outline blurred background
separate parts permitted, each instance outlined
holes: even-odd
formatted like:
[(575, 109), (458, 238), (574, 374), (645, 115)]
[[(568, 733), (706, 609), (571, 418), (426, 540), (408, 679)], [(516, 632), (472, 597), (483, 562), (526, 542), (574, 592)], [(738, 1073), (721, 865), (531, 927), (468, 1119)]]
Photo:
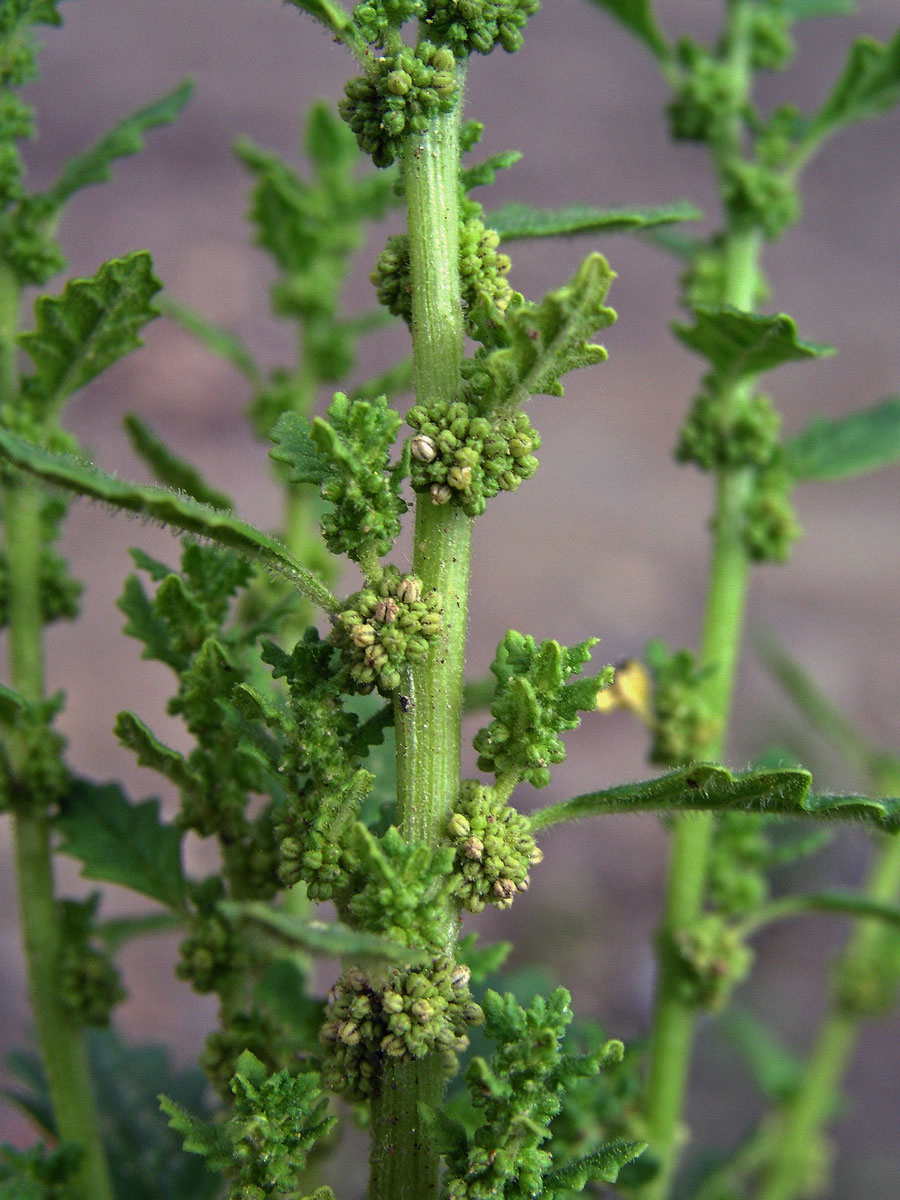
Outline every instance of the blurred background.
[[(567, 280), (584, 254), (599, 248), (619, 274), (609, 296), (620, 321), (605, 333), (609, 363), (568, 379), (565, 398), (534, 400), (531, 416), (542, 436), (541, 472), (514, 497), (495, 501), (476, 528), (469, 668), (483, 675), (507, 627), (569, 643), (597, 634), (597, 663), (639, 654), (649, 637), (696, 646), (704, 596), (711, 486), (697, 471), (674, 465), (670, 450), (703, 366), (668, 331), (677, 313), (677, 264), (657, 249), (628, 235), (512, 245), (512, 285), (533, 298)], [(80, 193), (66, 212), (63, 239), (73, 274), (92, 274), (105, 258), (147, 246), (170, 294), (237, 332), (267, 367), (292, 360), (293, 328), (268, 313), (269, 264), (245, 225), (248, 178), (229, 148), (243, 134), (303, 165), (299, 144), (303, 111), (318, 97), (336, 101), (354, 62), (311, 20), (274, 0), (83, 0), (62, 6), (64, 30), (44, 30), (43, 79), (29, 88), (41, 136), (27, 151), (34, 186), (50, 183), (65, 157), (87, 146), (119, 118), (191, 74), (196, 96), (175, 126), (150, 133), (144, 153), (117, 164), (113, 183)], [(579, 202), (614, 207), (689, 199), (716, 220), (716, 201), (702, 150), (669, 144), (661, 113), (668, 97), (650, 56), (587, 0), (550, 0), (528, 26), (524, 51), (471, 62), (466, 115), (486, 123), (479, 157), (516, 147), (525, 157), (478, 198), (489, 208), (514, 198), (553, 207)], [(811, 737), (752, 652), (752, 637), (771, 632), (869, 736), (900, 751), (900, 468), (853, 482), (799, 488), (796, 502), (806, 533), (788, 566), (755, 571), (728, 764), (740, 769), (772, 742), (799, 746), (822, 791), (862, 787), (827, 746)], [(838, 347), (833, 359), (783, 368), (767, 381), (790, 434), (817, 414), (838, 414), (900, 391), (900, 112), (833, 139), (804, 175), (805, 218), (769, 258), (770, 310), (793, 315), (802, 336)], [(658, 918), (665, 859), (665, 835), (655, 818), (610, 818), (545, 838), (546, 861), (512, 914), (478, 921), (485, 935), (517, 938), (514, 964), (547, 963), (583, 1011), (626, 1040), (646, 1032), (652, 1001), (651, 937)], [(128, 706), (176, 745), (182, 734), (162, 711), (170, 687), (165, 667), (140, 661), (138, 644), (116, 634), (123, 621), (115, 605), (134, 544), (175, 563), (178, 545), (165, 534), (79, 503), (69, 519), (64, 549), (87, 586), (82, 620), (50, 629), (48, 685), (69, 695), (62, 722), (74, 768), (97, 779), (123, 777), (134, 795), (162, 794), (157, 777), (136, 768), (109, 732), (117, 711)], [(144, 479), (121, 428), (121, 416), (134, 409), (237, 500), (240, 514), (263, 527), (279, 521), (279, 495), (243, 415), (248, 398), (242, 378), (163, 318), (147, 329), (146, 348), (111, 370), (69, 407), (69, 424), (101, 466)], [(835, 1128), (841, 1151), (832, 1198), (886, 1200), (897, 1195), (898, 1032), (897, 1019), (866, 1028), (850, 1081), (854, 1099)], [(843, 922), (818, 916), (777, 925), (757, 940), (758, 971), (738, 994), (802, 1051), (821, 1012), (829, 961), (847, 933)], [(169, 1041), (186, 1063), (214, 1018), (213, 1006), (170, 977), (175, 944), (161, 937), (124, 953), (130, 996), (119, 1017), (126, 1034)], [(810, 21), (797, 29), (798, 55), (788, 74), (763, 78), (762, 107), (790, 100), (810, 110), (823, 101), (853, 38), (865, 33), (885, 41), (897, 28), (896, 0), (862, 0), (858, 17)], [(540, 798), (522, 789), (516, 801), (526, 807), (646, 775), (644, 735), (626, 715), (597, 716), (569, 738), (570, 756)], [(708, 1021), (699, 1041), (690, 1119), (696, 1144), (731, 1142), (754, 1120), (756, 1102), (735, 1056)], [(19, 1044), (29, 1031), (7, 831), (2, 827), (0, 1049)], [(808, 889), (857, 883), (870, 853), (866, 835), (850, 828), (804, 872)], [(709, 0), (656, 0), (665, 33), (714, 36), (722, 6)], [(371, 306), (368, 275), (384, 235), (376, 233), (347, 292), (351, 310)], [(376, 337), (362, 374), (371, 374), (403, 352), (403, 334)], [(9, 1110), (0, 1110), (3, 1135), (22, 1142), (28, 1131)], [(134, 911), (134, 899), (112, 888), (104, 912)], [(60, 883), (75, 894), (89, 888), (63, 860)], [(410, 561), (405, 541), (395, 561)]]

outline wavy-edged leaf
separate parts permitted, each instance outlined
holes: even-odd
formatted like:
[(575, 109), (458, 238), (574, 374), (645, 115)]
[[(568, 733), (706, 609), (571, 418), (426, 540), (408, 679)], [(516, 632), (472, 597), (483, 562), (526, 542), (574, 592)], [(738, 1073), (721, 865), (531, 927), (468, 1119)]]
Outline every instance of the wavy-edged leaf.
[(881, 44), (868, 37), (859, 38), (851, 46), (842, 72), (829, 96), (811, 121), (806, 132), (805, 142), (816, 143), (845, 125), (877, 116), (889, 110), (900, 100), (900, 29), (888, 43)]
[(886, 399), (874, 406), (833, 419), (817, 418), (803, 431), (787, 440), (784, 447), (787, 467), (798, 480), (826, 481), (849, 478), (900, 462), (900, 395)]
[(70, 395), (141, 344), (139, 331), (159, 313), (152, 301), (162, 285), (153, 272), (152, 261), (148, 251), (138, 251), (123, 258), (106, 261), (94, 277), (69, 280), (60, 296), (40, 296), (35, 305), (35, 328), (20, 335), (19, 342), (33, 360), (37, 382), (45, 406), (58, 407)]
[(692, 327), (675, 322), (673, 329), (676, 335), (686, 346), (705, 357), (711, 363), (715, 375), (724, 381), (733, 382), (765, 372), (786, 363), (823, 357), (834, 353), (833, 347), (800, 339), (793, 319), (785, 314), (764, 315), (747, 312), (728, 306), (716, 309), (702, 308), (695, 309), (695, 323)]
[(200, 786), (201, 782), (194, 774), (181, 754), (158, 740), (149, 728), (131, 711), (122, 711), (117, 715), (114, 726), (114, 732), (119, 741), (134, 753), (139, 765), (156, 771), (180, 789), (191, 790)]
[(818, 794), (810, 791), (811, 775), (805, 770), (794, 768), (750, 771), (736, 774), (721, 765), (697, 763), (653, 779), (579, 796), (569, 801), (536, 810), (529, 819), (532, 832), (538, 832), (560, 822), (615, 812), (738, 811), (797, 817), (864, 820), (890, 832), (900, 831), (900, 798), (879, 799), (870, 797)]
[(160, 482), (197, 500), (218, 509), (233, 509), (233, 503), (229, 496), (209, 485), (197, 469), (170, 449), (160, 437), (136, 413), (129, 413), (124, 417), (123, 424), (133, 450), (150, 468)]
[(174, 321), (215, 355), (229, 362), (254, 386), (260, 383), (263, 375), (253, 356), (241, 340), (231, 331), (209, 320), (193, 309), (164, 294), (158, 301), (160, 312)]
[(353, 929), (339, 922), (300, 921), (288, 914), (256, 902), (240, 903), (223, 901), (217, 906), (228, 919), (248, 922), (283, 945), (315, 955), (356, 958), (365, 957), (389, 963), (416, 964), (427, 959), (426, 952), (409, 948), (387, 938)]
[(581, 264), (571, 282), (545, 295), (539, 304), (511, 303), (502, 326), (494, 329), (496, 348), (476, 354), (472, 375), (481, 407), (486, 411), (521, 407), (532, 396), (538, 394), (561, 396), (563, 392), (561, 377), (571, 370), (605, 361), (608, 356), (604, 347), (590, 340), (596, 333), (614, 323), (618, 314), (603, 303), (615, 274), (601, 254), (588, 255)]
[(59, 209), (77, 190), (112, 179), (111, 165), (115, 160), (138, 153), (144, 146), (144, 134), (154, 128), (173, 123), (192, 96), (193, 82), (185, 79), (171, 91), (132, 113), (121, 121), (88, 150), (74, 156), (67, 161), (57, 181), (43, 197), (51, 203), (54, 209)]
[(97, 785), (85, 780), (74, 779), (61, 803), (61, 814), (56, 823), (64, 838), (61, 850), (81, 861), (83, 876), (128, 887), (177, 911), (183, 907), (185, 883), (181, 860), (182, 831), (160, 820), (158, 800), (131, 803), (117, 784)]
[(652, 0), (592, 0), (596, 5), (605, 10), (623, 25), (649, 49), (657, 58), (662, 59), (669, 57), (670, 51), (665, 38), (654, 18)]
[(622, 1168), (640, 1156), (647, 1148), (647, 1143), (617, 1139), (562, 1167), (553, 1170), (544, 1176), (544, 1188), (551, 1193), (560, 1190), (582, 1191), (589, 1180), (598, 1180), (609, 1183), (615, 1183)]
[(28, 471), (47, 482), (160, 522), (179, 533), (188, 533), (207, 538), (250, 559), (258, 561), (291, 581), (310, 599), (329, 613), (338, 611), (339, 601), (321, 581), (292, 555), (281, 542), (225, 511), (213, 508), (189, 497), (158, 487), (120, 480), (92, 465), (68, 456), (54, 454), (0, 429), (0, 453), (13, 465)]
[(603, 209), (587, 205), (571, 205), (557, 210), (543, 209), (519, 203), (511, 203), (484, 214), (484, 223), (499, 234), (503, 242), (547, 236), (570, 236), (591, 232), (616, 233), (635, 230), (644, 231), (659, 226), (702, 219), (703, 214), (685, 199), (668, 205), (649, 208), (619, 209)]

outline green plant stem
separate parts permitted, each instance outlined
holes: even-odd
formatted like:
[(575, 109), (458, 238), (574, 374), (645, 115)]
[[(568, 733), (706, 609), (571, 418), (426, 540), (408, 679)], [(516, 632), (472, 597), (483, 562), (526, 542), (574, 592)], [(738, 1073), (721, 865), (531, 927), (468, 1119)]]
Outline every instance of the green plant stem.
[[(758, 1200), (792, 1200), (802, 1194), (807, 1179), (808, 1159), (804, 1152), (815, 1145), (822, 1129), (833, 1116), (839, 1100), (839, 1090), (858, 1039), (861, 1021), (859, 1016), (835, 1003), (819, 1029), (798, 1090), (788, 1102), (771, 1136), (776, 1139), (758, 1193)], [(900, 891), (900, 840), (892, 838), (882, 842), (863, 892), (867, 899), (887, 903), (895, 902)], [(844, 965), (871, 963), (886, 932), (876, 920), (865, 920), (858, 923), (841, 957)]]
[[(49, 815), (36, 796), (28, 796), (13, 811), (13, 832), (21, 924), (31, 1003), (60, 1139), (80, 1145), (84, 1154), (74, 1183), (79, 1200), (112, 1200), (112, 1191), (98, 1126), (89, 1066), (81, 1028), (60, 1000), (58, 970), (61, 946), (52, 870)], [(41, 547), (41, 495), (35, 484), (19, 480), (5, 487), (3, 496), (9, 566), (9, 610), (10, 681), (13, 687), (29, 701), (38, 701), (43, 695), (42, 631), (38, 577)], [(14, 734), (10, 736), (9, 757), (15, 771), (23, 768), (26, 748)]]
[[(460, 738), (472, 520), (454, 505), (435, 505), (427, 492), (417, 496), (412, 569), (425, 589), (436, 588), (443, 598), (442, 631), (427, 659), (408, 668), (395, 705), (398, 782), (397, 822), (407, 840), (437, 845), (459, 785)], [(422, 403), (454, 399), (458, 393), (463, 345), (463, 329), (459, 274), (459, 231), (458, 181), (460, 105), (451, 112), (436, 116), (426, 131), (409, 140), (403, 164), (412, 278), (412, 329), (416, 396)], [(444, 1075), (441, 1057), (432, 1054), (420, 1062), (400, 1062), (386, 1066), (379, 1096), (372, 1106), (371, 1178), (368, 1200), (428, 1200), (437, 1195), (439, 1158), (432, 1140), (422, 1136), (418, 1115), (419, 1102), (439, 1106)], [(457, 923), (454, 912), (447, 911), (446, 946), (453, 946)], [(460, 94), (464, 76), (459, 68)]]
[[(680, 984), (680, 962), (674, 947), (675, 934), (696, 922), (703, 905), (714, 818), (711, 813), (673, 817), (664, 912), (659, 934), (659, 973), (652, 1031), (646, 1104), (647, 1138), (660, 1163), (660, 1171), (641, 1193), (642, 1200), (666, 1200), (680, 1156), (681, 1125), (696, 1026), (696, 1007), (686, 999)], [(717, 732), (703, 749), (703, 758), (720, 761), (725, 746), (736, 668), (742, 642), (749, 564), (741, 530), (745, 496), (752, 477), (745, 469), (721, 469), (718, 474), (709, 581), (701, 642), (700, 664), (707, 669), (705, 698)], [(723, 303), (745, 310), (752, 309), (758, 282), (760, 232), (738, 225), (729, 218), (725, 234)], [(751, 13), (744, 0), (729, 3), (727, 45), (731, 68), (745, 94), (750, 87), (747, 22)], [(711, 148), (717, 161), (739, 154), (742, 135), (740, 118), (735, 117), (725, 140)], [(722, 395), (726, 404), (739, 400), (740, 390), (734, 386)]]

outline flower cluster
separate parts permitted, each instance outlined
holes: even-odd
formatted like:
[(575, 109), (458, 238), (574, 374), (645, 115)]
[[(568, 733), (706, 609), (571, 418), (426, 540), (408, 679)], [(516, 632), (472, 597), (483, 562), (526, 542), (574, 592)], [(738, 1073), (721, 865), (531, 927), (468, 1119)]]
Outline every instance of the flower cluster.
[(481, 1008), (473, 1000), (469, 989), (470, 969), (442, 953), (423, 965), (365, 973), (355, 966), (344, 972), (330, 994), (328, 1017), (319, 1035), (325, 1052), (324, 1078), (329, 1087), (352, 1098), (364, 1099), (372, 1095), (378, 1085), (379, 1069), (385, 1058), (420, 1059), (432, 1052), (441, 1052), (448, 1059), (448, 1067), (455, 1066), (455, 1054), (468, 1046), (467, 1028), (484, 1020)]
[(472, 912), (481, 912), (488, 903), (502, 909), (510, 907), (517, 893), (528, 890), (530, 867), (540, 862), (543, 856), (529, 830), (527, 819), (514, 808), (500, 799), (494, 789), (471, 779), (462, 782), (447, 828), (447, 836), (456, 853), (454, 892), (464, 908)]
[[(460, 225), (459, 265), (461, 296), (464, 309), (469, 311), (486, 301), (490, 309), (503, 314), (513, 293), (506, 277), (511, 265), (509, 256), (498, 251), (500, 239), (496, 231), (486, 227), (479, 215), (472, 214), (464, 218)], [(405, 233), (390, 236), (370, 277), (379, 301), (394, 315), (412, 324), (412, 286), (409, 255), (409, 239)], [(468, 202), (480, 215), (481, 207)]]
[(521, 32), (529, 17), (539, 10), (539, 0), (430, 0), (425, 23), (435, 41), (450, 46), (459, 58), (474, 52), (488, 55), (497, 44), (510, 53), (520, 50), (523, 40)]
[(694, 399), (688, 416), (680, 431), (675, 456), (681, 462), (692, 461), (706, 471), (749, 465), (760, 467), (769, 465), (777, 451), (781, 417), (767, 396), (758, 394), (736, 404), (728, 404), (702, 393)]
[(433, 503), (440, 505), (455, 501), (470, 515), (477, 516), (484, 512), (487, 500), (502, 490), (514, 491), (536, 472), (538, 461), (533, 452), (540, 446), (540, 439), (524, 412), (517, 411), (508, 416), (489, 418), (481, 415), (473, 405), (457, 400), (449, 404), (415, 405), (407, 415), (407, 423), (417, 432), (410, 442), (412, 486), (418, 491), (429, 491)]
[(345, 97), (339, 102), (339, 112), (355, 135), (360, 149), (369, 154), (377, 167), (387, 167), (401, 155), (402, 138), (423, 129), (434, 113), (450, 111), (456, 101), (457, 87), (454, 56), (451, 50), (438, 47), (429, 42), (422, 42), (413, 49), (404, 45), (394, 54), (375, 58), (369, 74), (350, 79), (345, 86)]
[(746, 977), (752, 965), (753, 953), (744, 941), (738, 929), (728, 924), (721, 914), (706, 913), (688, 929), (679, 931), (672, 937), (671, 948), (679, 963), (682, 998), (686, 1002), (716, 1011), (724, 1007), (734, 987)]
[(387, 567), (377, 585), (365, 588), (348, 598), (348, 607), (338, 614), (331, 639), (341, 650), (357, 690), (366, 694), (376, 688), (382, 695), (389, 696), (400, 687), (404, 665), (422, 659), (428, 654), (429, 643), (441, 630), (442, 597), (435, 590), (423, 591), (420, 581), (413, 575), (402, 575), (394, 567)]

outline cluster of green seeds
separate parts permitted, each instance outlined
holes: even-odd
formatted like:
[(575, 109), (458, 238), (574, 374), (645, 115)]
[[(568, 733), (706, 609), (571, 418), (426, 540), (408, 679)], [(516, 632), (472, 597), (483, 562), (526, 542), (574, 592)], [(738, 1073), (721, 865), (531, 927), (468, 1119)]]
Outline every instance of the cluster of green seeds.
[(387, 1059), (420, 1059), (435, 1051), (446, 1057), (448, 1068), (455, 1069), (456, 1055), (468, 1046), (467, 1029), (483, 1021), (482, 1009), (473, 1001), (469, 988), (470, 970), (442, 953), (424, 965), (366, 973), (355, 966), (344, 972), (330, 993), (328, 1016), (319, 1034), (325, 1053), (324, 1080), (329, 1087), (350, 1097), (364, 1100), (377, 1090), (381, 1064)]
[(499, 798), (494, 790), (471, 779), (462, 782), (447, 828), (448, 839), (456, 851), (454, 891), (464, 908), (472, 912), (481, 912), (488, 903), (505, 910), (511, 906), (516, 895), (528, 889), (530, 868), (542, 860), (543, 855), (530, 832), (526, 818), (514, 808)]
[(456, 101), (457, 86), (454, 55), (450, 49), (440, 48), (429, 42), (422, 42), (413, 49), (404, 45), (395, 53), (373, 59), (371, 69), (366, 75), (352, 78), (345, 84), (345, 96), (339, 103), (339, 112), (355, 135), (360, 149), (369, 154), (377, 167), (385, 167), (401, 156), (404, 137), (424, 129), (435, 113), (450, 111)]
[[(490, 308), (504, 313), (513, 293), (506, 277), (511, 265), (509, 257), (498, 250), (500, 239), (496, 231), (488, 228), (480, 218), (473, 216), (461, 221), (459, 261), (461, 295), (464, 308), (470, 310), (486, 300)], [(378, 299), (393, 315), (400, 317), (410, 324), (412, 320), (412, 286), (409, 253), (409, 239), (405, 233), (390, 236), (370, 277)]]
[(348, 598), (348, 607), (338, 615), (331, 638), (343, 653), (351, 676), (358, 690), (365, 693), (377, 689), (382, 695), (389, 696), (400, 687), (405, 664), (423, 659), (428, 652), (429, 644), (441, 630), (442, 597), (435, 590), (423, 591), (420, 581), (413, 575), (401, 575), (396, 568), (388, 567), (377, 585), (363, 589)]
[(474, 52), (488, 55), (497, 44), (510, 54), (520, 49), (523, 41), (522, 30), (529, 16), (538, 11), (540, 0), (430, 0), (425, 23), (435, 41), (451, 46), (457, 56), (462, 57)]
[(538, 461), (533, 452), (540, 447), (540, 439), (524, 412), (518, 411), (508, 416), (487, 418), (469, 403), (457, 401), (448, 404), (416, 405), (407, 414), (407, 423), (417, 432), (410, 442), (412, 487), (417, 491), (428, 491), (435, 505), (457, 502), (469, 515), (476, 516), (484, 512), (487, 500), (502, 490), (513, 492), (536, 472)]

